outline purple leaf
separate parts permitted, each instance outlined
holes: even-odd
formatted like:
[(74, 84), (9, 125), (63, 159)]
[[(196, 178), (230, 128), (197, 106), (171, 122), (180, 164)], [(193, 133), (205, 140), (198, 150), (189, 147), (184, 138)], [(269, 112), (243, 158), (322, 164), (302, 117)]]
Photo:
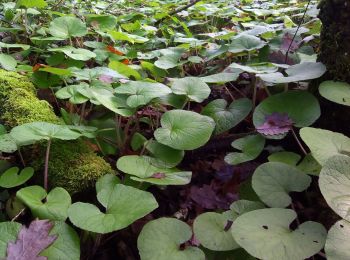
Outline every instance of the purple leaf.
[(112, 76), (104, 74), (103, 74), (99, 76), (99, 80), (105, 83), (113, 83), (114, 81)]
[(49, 235), (50, 230), (52, 229), (53, 225), (49, 220), (35, 220), (31, 222), (28, 228), (24, 226), (22, 226), (15, 243), (11, 242), (8, 244), (7, 251), (7, 260), (46, 260), (48, 257), (38, 256), (41, 252), (52, 244), (58, 237), (54, 235)]
[(293, 35), (287, 33), (283, 36), (282, 40), (281, 47), (280, 45), (281, 50), (286, 51), (289, 49), (290, 52), (292, 52), (296, 51), (299, 47), (301, 42), (296, 40), (295, 38), (293, 41)]
[(278, 50), (280, 51), (274, 51), (270, 53), (268, 58), (270, 62), (276, 63), (279, 64), (284, 64), (293, 65), (297, 63), (292, 59), (292, 58), (288, 56), (286, 62), (286, 54), (282, 53), (282, 51)]
[(265, 116), (265, 122), (260, 126), (256, 128), (258, 132), (264, 135), (277, 135), (284, 134), (291, 130), (293, 125), (293, 121), (289, 118), (288, 114), (284, 114), (278, 113), (275, 112), (270, 115)]

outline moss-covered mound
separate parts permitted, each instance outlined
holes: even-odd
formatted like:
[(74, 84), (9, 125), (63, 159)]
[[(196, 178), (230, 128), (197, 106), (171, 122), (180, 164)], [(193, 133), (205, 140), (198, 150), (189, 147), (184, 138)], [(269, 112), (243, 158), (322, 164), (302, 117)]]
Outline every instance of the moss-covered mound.
[[(110, 165), (92, 151), (88, 145), (81, 140), (71, 142), (56, 142), (52, 143), (49, 167), (49, 182), (52, 187), (60, 186), (66, 189), (71, 193), (82, 191), (87, 188), (94, 185), (95, 181), (101, 176), (113, 172)], [(20, 124), (38, 121), (42, 121), (59, 124), (61, 121), (54, 113), (52, 108), (49, 103), (36, 97), (36, 92), (35, 88), (26, 76), (22, 76), (17, 73), (0, 70), (0, 118), (1, 122), (10, 128)], [(42, 169), (44, 162), (44, 149), (39, 149), (40, 151), (34, 153), (32, 165), (38, 170)]]
[(350, 0), (322, 0), (319, 5), (320, 9), (319, 17), (323, 24), (321, 35), (321, 40), (319, 60), (323, 62), (326, 65), (331, 77), (337, 80), (346, 81), (350, 83)]

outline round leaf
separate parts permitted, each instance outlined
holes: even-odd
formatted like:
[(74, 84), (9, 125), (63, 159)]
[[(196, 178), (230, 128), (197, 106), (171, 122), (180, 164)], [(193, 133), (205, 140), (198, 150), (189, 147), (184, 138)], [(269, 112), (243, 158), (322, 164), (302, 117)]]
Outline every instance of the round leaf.
[(243, 98), (233, 101), (228, 108), (227, 105), (227, 101), (223, 99), (217, 99), (212, 101), (203, 109), (202, 114), (213, 118), (216, 124), (215, 130), (215, 134), (219, 134), (224, 132), (234, 127), (248, 116), (252, 108), (252, 101), (246, 98)]
[(162, 260), (166, 259), (173, 260), (182, 260), (186, 259), (195, 260), (205, 260), (205, 255), (199, 248), (188, 246), (182, 251), (179, 246), (191, 239), (192, 235), (192, 230), (187, 224), (179, 220), (170, 218), (160, 218), (149, 222), (144, 226), (138, 238), (137, 244), (139, 251), (142, 260)]
[(16, 194), (16, 195), (24, 204), (30, 208), (33, 215), (41, 219), (60, 220), (64, 221), (67, 217), (67, 210), (71, 204), (71, 198), (68, 192), (64, 189), (60, 187), (56, 187), (47, 194), (43, 188), (39, 186), (31, 186), (20, 189)]
[(256, 210), (246, 213), (238, 217), (233, 224), (232, 229), (233, 236), (237, 243), (253, 256), (260, 259), (275, 260), (306, 259), (320, 251), (324, 245), (327, 233), (324, 227), (318, 223), (309, 221), (302, 224), (294, 231), (289, 229), (289, 225), (297, 216), (294, 210), (275, 208)]
[(317, 99), (313, 95), (306, 91), (300, 91), (291, 91), (285, 92), (271, 96), (267, 98), (257, 106), (254, 112), (253, 117), (253, 122), (255, 127), (258, 127), (264, 124), (266, 117), (274, 113), (287, 114), (289, 118), (291, 118), (295, 126), (300, 127), (308, 126), (312, 124), (319, 118), (320, 114), (320, 107)]
[(334, 224), (328, 232), (328, 234), (325, 246), (325, 250), (327, 257), (328, 260), (345, 260), (350, 259), (350, 253), (349, 249), (350, 239), (350, 224), (349, 222), (344, 220), (340, 220)]
[(281, 208), (286, 207), (291, 204), (291, 199), (288, 193), (291, 192), (299, 192), (303, 191), (308, 188), (311, 182), (311, 178), (307, 175), (295, 168), (286, 164), (277, 162), (270, 162), (261, 165), (256, 169), (253, 175), (252, 180), (252, 186), (254, 190), (261, 200), (267, 205), (271, 207), (279, 207)]
[(321, 192), (325, 199), (328, 205), (340, 216), (345, 219), (349, 221), (350, 219), (350, 192), (349, 188), (350, 182), (350, 157), (343, 155), (337, 155), (330, 158), (323, 167), (320, 173), (319, 178), (319, 185)]
[(86, 35), (87, 33), (87, 29), (85, 24), (79, 19), (75, 17), (67, 16), (62, 16), (64, 17), (59, 17), (54, 19), (50, 24), (49, 30), (50, 34), (56, 37), (63, 39), (67, 39), (73, 37), (81, 37)]
[(9, 70), (11, 71), (15, 70), (15, 69), (17, 65), (17, 61), (11, 56), (10, 55), (1, 53), (0, 56), (0, 63), (1, 67), (5, 69), (5, 70)]
[(225, 215), (213, 212), (208, 212), (198, 216), (195, 220), (193, 226), (194, 233), (196, 237), (200, 242), (203, 246), (211, 250), (218, 251), (226, 251), (235, 249), (239, 247), (233, 238), (230, 229), (226, 229), (229, 220)]
[(326, 130), (314, 128), (307, 127), (300, 130), (300, 135), (302, 139), (307, 145), (311, 151), (311, 154), (320, 165), (324, 165), (330, 157), (340, 154), (344, 154), (349, 155), (350, 153), (350, 139), (342, 134)]
[(237, 53), (245, 51), (250, 51), (254, 50), (259, 49), (265, 46), (266, 43), (259, 38), (258, 37), (246, 34), (242, 34), (232, 39), (232, 43), (228, 46), (228, 51), (233, 53)]
[(171, 87), (172, 90), (174, 94), (187, 96), (190, 100), (200, 103), (205, 100), (209, 96), (211, 91), (208, 85), (204, 82), (198, 78), (194, 77), (186, 77), (179, 79), (175, 79)]
[(11, 188), (22, 185), (32, 177), (34, 173), (34, 169), (30, 167), (27, 167), (23, 169), (22, 169), (19, 174), (19, 168), (17, 167), (12, 167), (4, 172), (0, 177), (0, 186), (4, 188)]
[(336, 103), (344, 105), (350, 106), (350, 86), (348, 83), (344, 82), (329, 81), (325, 81), (320, 84), (319, 89), (320, 94), (325, 98)]
[(209, 117), (200, 115), (200, 114), (191, 111), (179, 110), (172, 110), (164, 113), (161, 119), (161, 123), (162, 127), (157, 129), (154, 133), (154, 135), (157, 141), (163, 144), (179, 150), (192, 150), (198, 148), (208, 142), (214, 129), (215, 125), (214, 121)]

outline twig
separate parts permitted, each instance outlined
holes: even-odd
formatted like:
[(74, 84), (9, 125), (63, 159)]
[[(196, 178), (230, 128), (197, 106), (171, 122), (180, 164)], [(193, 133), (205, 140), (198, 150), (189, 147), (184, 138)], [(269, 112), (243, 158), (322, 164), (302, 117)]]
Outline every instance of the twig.
[(18, 214), (11, 219), (11, 222), (13, 222), (24, 212), (26, 208), (23, 208)]
[(300, 21), (296, 30), (290, 43), (285, 56), (285, 64), (287, 64), (289, 54), (290, 50), (291, 47), (299, 30), (301, 26), (304, 21), (305, 16), (307, 12), (308, 8), (310, 4), (311, 0), (308, 0), (308, 2), (303, 15), (301, 21)]
[(45, 160), (44, 177), (44, 188), (47, 192), (48, 190), (48, 169), (49, 159), (51, 143), (51, 139), (49, 139), (47, 145)]
[(307, 153), (300, 141), (297, 136), (293, 128), (292, 127), (291, 131), (293, 135), (293, 136), (297, 143), (304, 155), (307, 155)]

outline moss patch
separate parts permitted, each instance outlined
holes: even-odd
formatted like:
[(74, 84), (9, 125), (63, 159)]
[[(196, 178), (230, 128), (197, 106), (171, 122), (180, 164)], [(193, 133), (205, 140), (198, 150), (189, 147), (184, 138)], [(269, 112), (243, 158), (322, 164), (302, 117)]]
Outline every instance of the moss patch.
[[(71, 194), (82, 191), (94, 185), (97, 179), (103, 175), (114, 172), (108, 163), (91, 151), (89, 146), (81, 140), (72, 142), (56, 141), (52, 143), (49, 167), (49, 178), (50, 186), (55, 187), (59, 186), (68, 190)], [(0, 70), (0, 119), (6, 126), (11, 127), (25, 123), (38, 121), (42, 121), (59, 124), (61, 121), (55, 114), (49, 103), (36, 97), (36, 89), (27, 78), (16, 73)], [(44, 165), (44, 157), (45, 147), (28, 151), (28, 156), (32, 157), (32, 162), (35, 169), (41, 171)], [(41, 182), (43, 178), (38, 178)]]

